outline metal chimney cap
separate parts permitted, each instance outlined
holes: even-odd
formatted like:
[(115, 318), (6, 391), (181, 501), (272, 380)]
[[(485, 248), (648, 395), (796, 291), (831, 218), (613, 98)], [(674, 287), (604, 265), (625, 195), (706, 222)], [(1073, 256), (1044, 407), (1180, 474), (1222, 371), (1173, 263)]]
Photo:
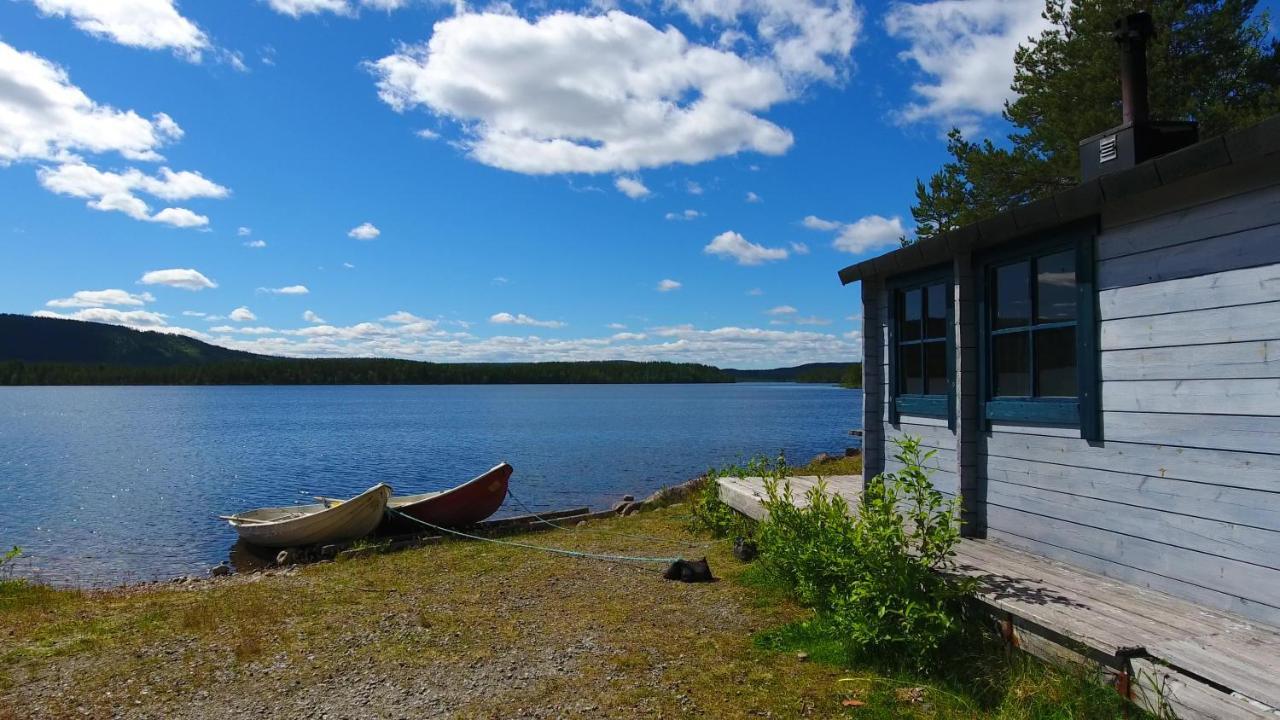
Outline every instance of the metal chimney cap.
[(1155, 36), (1155, 28), (1150, 13), (1143, 11), (1119, 18), (1114, 23), (1115, 32), (1112, 37), (1118, 42), (1124, 42), (1135, 39), (1144, 40)]

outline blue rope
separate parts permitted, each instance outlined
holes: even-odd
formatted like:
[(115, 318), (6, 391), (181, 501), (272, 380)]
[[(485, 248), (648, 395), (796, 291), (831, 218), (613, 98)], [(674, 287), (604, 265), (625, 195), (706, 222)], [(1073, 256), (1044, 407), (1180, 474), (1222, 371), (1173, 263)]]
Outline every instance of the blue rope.
[(709, 547), (715, 543), (708, 542), (696, 542), (642, 535), (624, 533), (596, 528), (583, 528), (569, 527), (559, 524), (541, 516), (528, 505), (519, 499), (508, 487), (507, 494), (511, 499), (540, 523), (559, 529), (571, 532), (591, 532), (630, 539), (650, 541), (671, 545), (676, 545), (691, 548), (700, 548)]
[(470, 534), (433, 524), (413, 517), (391, 508), (387, 508), (387, 512), (412, 521), (432, 529), (465, 538), (520, 548), (537, 550), (575, 557), (613, 561), (670, 564), (682, 559), (678, 557), (652, 557), (613, 555), (582, 552), (558, 548), (502, 540)]

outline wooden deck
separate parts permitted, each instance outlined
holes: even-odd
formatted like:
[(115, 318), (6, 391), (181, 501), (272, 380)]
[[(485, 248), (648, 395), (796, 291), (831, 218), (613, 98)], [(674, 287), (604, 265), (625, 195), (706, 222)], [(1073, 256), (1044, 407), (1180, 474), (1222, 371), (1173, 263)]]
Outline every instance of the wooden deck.
[[(959, 572), (979, 579), (979, 599), (1014, 645), (1051, 660), (1091, 661), (1110, 669), (1120, 690), (1148, 709), (1157, 710), (1163, 703), (1180, 718), (1280, 718), (1280, 630), (1154, 591), (1111, 579), (992, 540), (965, 539), (955, 557)], [(733, 508), (756, 519), (764, 519), (762, 478), (725, 478), (720, 480), (720, 497)], [(827, 486), (855, 507), (863, 485), (860, 476), (826, 478)], [(803, 504), (803, 495), (818, 478), (791, 478), (794, 503)]]

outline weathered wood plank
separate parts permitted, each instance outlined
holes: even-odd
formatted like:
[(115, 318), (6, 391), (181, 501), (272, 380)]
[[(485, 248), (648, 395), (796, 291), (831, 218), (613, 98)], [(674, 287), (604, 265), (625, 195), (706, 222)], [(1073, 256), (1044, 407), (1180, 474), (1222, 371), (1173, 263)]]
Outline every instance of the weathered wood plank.
[(1104, 436), (1116, 441), (1169, 445), (1262, 453), (1280, 453), (1280, 417), (1143, 413), (1107, 411), (1103, 413)]
[[(1102, 351), (1157, 347), (1199, 345), (1251, 341), (1264, 341), (1280, 339), (1280, 301), (1229, 308), (1218, 308), (1180, 313), (1105, 321), (1101, 323), (1101, 347)], [(1274, 244), (1280, 248), (1280, 240)]]
[(990, 429), (985, 435), (991, 437), (1003, 434), (1025, 434), (1080, 439), (1080, 428), (1039, 423), (1000, 421), (991, 421)]
[(1205, 415), (1241, 415), (1274, 416), (1280, 415), (1280, 379), (1272, 378), (1255, 379), (1212, 379), (1119, 381), (1103, 382), (1101, 396), (1103, 411), (1163, 413), (1183, 413)]
[(1148, 652), (1154, 657), (1164, 661), (1171, 666), (1185, 670), (1274, 708), (1280, 709), (1280, 644), (1260, 642), (1255, 638), (1227, 635), (1164, 641), (1147, 647)]
[[(1234, 607), (1224, 607), (1229, 610), (1246, 607), (1267, 608), (1271, 617), (1280, 617), (1280, 572), (1227, 558), (1223, 558), (1098, 528), (1089, 528), (1060, 519), (1030, 513), (988, 502), (988, 529), (1073, 552), (1069, 562), (1080, 562), (1080, 557), (1093, 558), (1082, 566), (1125, 580), (1136, 581), (1160, 589), (1177, 588), (1172, 591), (1189, 598), (1193, 592), (1202, 597), (1219, 596), (1218, 603), (1230, 598), (1235, 598)], [(1113, 574), (1120, 567), (1129, 568), (1128, 577)], [(1166, 579), (1161, 585), (1154, 585), (1151, 575)], [(1263, 621), (1275, 622), (1260, 616)]]
[(1030, 552), (1061, 561), (1123, 582), (1186, 599), (1206, 607), (1232, 613), (1273, 625), (1280, 624), (1280, 609), (1272, 606), (1216, 589), (1185, 582), (1084, 552), (1034, 538), (1025, 537), (999, 528), (988, 526), (988, 538), (1012, 545)]
[(1101, 371), (1103, 381), (1120, 380), (1163, 380), (1250, 378), (1280, 378), (1280, 340), (1106, 351), (1101, 354)]
[(1083, 496), (1120, 504), (1113, 512), (1124, 512), (1124, 508), (1131, 505), (1166, 513), (1174, 513), (1280, 532), (1280, 493), (1270, 492), (1153, 476), (990, 455), (982, 457), (986, 479)]
[(1157, 717), (1173, 716), (1185, 720), (1275, 720), (1275, 715), (1240, 698), (1236, 698), (1192, 677), (1145, 658), (1132, 658), (1131, 665), (1133, 699), (1135, 703)]
[(1097, 259), (1102, 260), (1139, 253), (1244, 230), (1280, 223), (1280, 186), (1272, 186), (1181, 209), (1125, 225), (1107, 228), (1098, 238)]
[[(920, 439), (923, 446), (945, 450), (954, 450), (956, 446), (955, 433), (944, 424), (935, 426), (915, 424), (914, 420), (909, 422), (904, 418), (903, 422), (897, 427), (890, 425), (885, 426), (886, 437), (890, 439), (903, 436), (912, 436)], [(890, 441), (889, 453), (894, 451)]]
[(1192, 481), (1280, 493), (1280, 454), (1260, 454), (1211, 449), (1186, 448), (1163, 444), (1126, 443), (1110, 441), (1092, 444), (1080, 439), (1059, 438), (1029, 435), (998, 434), (985, 439), (982, 449), (989, 456), (988, 465), (995, 457), (1020, 459), (1042, 465), (1041, 472), (1052, 473), (1056, 467), (1075, 467), (1087, 469), (1107, 470), (1141, 476)]
[(1280, 532), (1183, 514), (1171, 513), (1129, 504), (1120, 504), (1099, 498), (1072, 494), (991, 479), (987, 487), (987, 503), (1070, 522), (1081, 527), (1081, 534), (1096, 529), (1138, 537), (1151, 541), (1280, 571)]
[(1232, 270), (1280, 263), (1280, 243), (1275, 242), (1280, 234), (1280, 226), (1270, 225), (1166, 248), (1100, 261), (1097, 273), (1098, 289), (1103, 290), (1159, 282)]
[(1263, 302), (1280, 301), (1280, 265), (1266, 265), (1140, 285), (1104, 290), (1098, 294), (1100, 320), (1109, 320), (1242, 305)]
[(925, 416), (911, 415), (900, 411), (899, 416), (900, 423), (907, 424), (918, 427), (948, 428), (948, 422), (945, 418), (941, 418)]

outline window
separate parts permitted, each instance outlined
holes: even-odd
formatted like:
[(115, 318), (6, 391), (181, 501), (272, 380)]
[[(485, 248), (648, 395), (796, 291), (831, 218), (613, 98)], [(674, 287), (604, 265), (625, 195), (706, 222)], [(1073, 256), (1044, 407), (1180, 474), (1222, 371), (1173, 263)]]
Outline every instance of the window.
[(935, 272), (932, 276), (918, 277), (893, 284), (891, 324), (893, 412), (911, 415), (949, 418), (952, 399), (952, 295), (950, 279), (943, 274)]
[(1092, 232), (1060, 236), (1016, 255), (1006, 252), (986, 262), (983, 319), (985, 419), (1079, 426), (1085, 438), (1096, 438), (1096, 341), (1094, 337), (1092, 267)]

